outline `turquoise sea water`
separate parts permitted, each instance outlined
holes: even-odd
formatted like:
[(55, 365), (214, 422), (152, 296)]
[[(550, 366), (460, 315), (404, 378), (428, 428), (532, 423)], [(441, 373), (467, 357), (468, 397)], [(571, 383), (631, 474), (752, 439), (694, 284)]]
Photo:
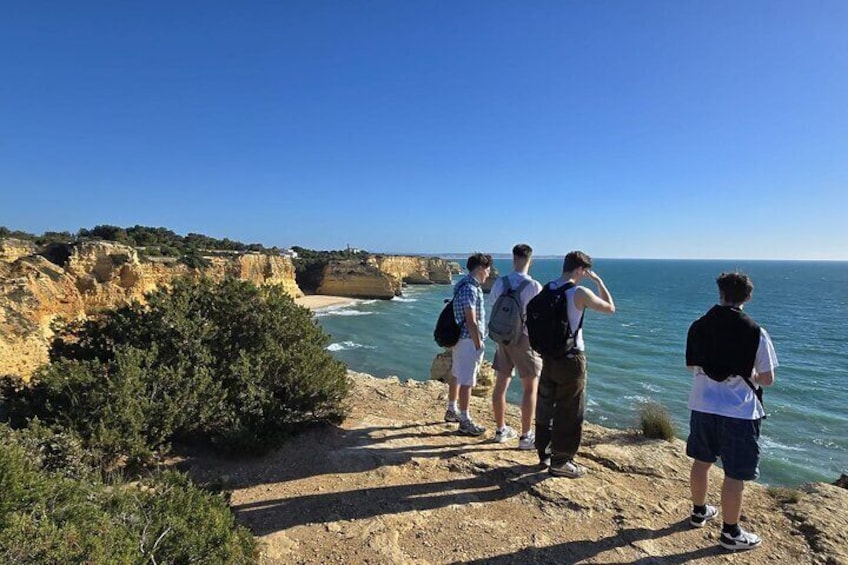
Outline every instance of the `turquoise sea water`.
[[(682, 439), (688, 432), (687, 400), (692, 378), (684, 366), (685, 335), (690, 323), (717, 301), (715, 278), (721, 271), (739, 269), (752, 276), (755, 286), (753, 299), (745, 308), (773, 337), (780, 364), (775, 385), (766, 390), (765, 402), (769, 418), (763, 423), (761, 481), (771, 484), (792, 485), (810, 481), (832, 481), (848, 468), (848, 371), (848, 262), (613, 260), (595, 260), (595, 268), (612, 292), (618, 311), (613, 317), (587, 312), (584, 331), (589, 367), (587, 420), (613, 428), (635, 427), (637, 404), (649, 399), (659, 401), (671, 411)], [(404, 295), (391, 301), (359, 301), (351, 306), (317, 312), (318, 321), (332, 337), (331, 351), (352, 369), (380, 376), (396, 375), (402, 378), (428, 379), (431, 360), (441, 350), (432, 340), (432, 329), (445, 297), (451, 296), (449, 286), (405, 286)], [(543, 283), (558, 277), (562, 260), (540, 259), (531, 266), (531, 274)], [(514, 403), (520, 398), (519, 383), (514, 378), (508, 399)], [(510, 261), (500, 260), (495, 265), (503, 275), (511, 269)], [(487, 342), (487, 359), (494, 355), (494, 343)]]

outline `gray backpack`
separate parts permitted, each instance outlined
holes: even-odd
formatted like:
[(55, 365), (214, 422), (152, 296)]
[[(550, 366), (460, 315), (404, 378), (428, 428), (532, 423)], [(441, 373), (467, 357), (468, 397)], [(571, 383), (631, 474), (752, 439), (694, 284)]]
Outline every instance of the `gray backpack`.
[(521, 291), (532, 281), (525, 279), (515, 290), (511, 287), (508, 277), (504, 276), (501, 281), (504, 286), (504, 290), (494, 303), (488, 327), (489, 335), (494, 341), (503, 345), (507, 345), (518, 342), (523, 332), (524, 322), (520, 300)]

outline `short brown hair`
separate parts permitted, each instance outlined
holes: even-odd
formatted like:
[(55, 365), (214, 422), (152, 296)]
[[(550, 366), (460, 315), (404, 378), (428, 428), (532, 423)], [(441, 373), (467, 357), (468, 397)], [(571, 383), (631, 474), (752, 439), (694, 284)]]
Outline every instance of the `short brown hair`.
[(575, 270), (580, 267), (588, 268), (592, 268), (592, 260), (590, 256), (581, 251), (570, 251), (565, 257), (563, 263), (563, 272), (570, 272)]
[(747, 301), (751, 296), (754, 286), (749, 276), (743, 273), (736, 272), (730, 273), (722, 273), (716, 280), (719, 289), (720, 295), (724, 301), (734, 304), (741, 304)]
[(469, 272), (473, 272), (477, 267), (490, 267), (492, 264), (492, 259), (491, 255), (479, 253), (475, 253), (468, 257), (467, 261), (466, 266)]
[(527, 259), (531, 257), (533, 252), (532, 248), (527, 244), (520, 243), (513, 247), (512, 252), (514, 258), (518, 258)]

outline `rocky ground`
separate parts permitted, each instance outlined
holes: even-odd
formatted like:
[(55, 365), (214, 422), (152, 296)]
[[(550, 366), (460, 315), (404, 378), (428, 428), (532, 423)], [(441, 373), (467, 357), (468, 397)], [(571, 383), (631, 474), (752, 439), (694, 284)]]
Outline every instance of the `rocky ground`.
[[(405, 382), (353, 374), (356, 384), (350, 416), (342, 426), (313, 430), (290, 441), (282, 448), (260, 459), (232, 461), (194, 455), (180, 464), (202, 482), (221, 484), (232, 492), (231, 503), (239, 521), (248, 526), (263, 543), (262, 563), (366, 563), (425, 564), (437, 563), (514, 564), (637, 563), (641, 564), (724, 563), (848, 564), (848, 490), (820, 483), (777, 493), (755, 484), (747, 488), (742, 525), (764, 537), (763, 548), (734, 555), (718, 547), (719, 526), (711, 524), (700, 530), (688, 526), (688, 463), (682, 442), (641, 439), (637, 434), (588, 425), (579, 458), (589, 472), (579, 480), (551, 477), (538, 466), (535, 453), (518, 451), (515, 443), (504, 445), (491, 443), (492, 431), (482, 438), (458, 437), (454, 426), (443, 422), (445, 386), (435, 382)], [(487, 399), (474, 398), (474, 409), (481, 423), (492, 422)], [(721, 471), (714, 470), (710, 499), (717, 502)], [(518, 422), (514, 406), (509, 420)]]

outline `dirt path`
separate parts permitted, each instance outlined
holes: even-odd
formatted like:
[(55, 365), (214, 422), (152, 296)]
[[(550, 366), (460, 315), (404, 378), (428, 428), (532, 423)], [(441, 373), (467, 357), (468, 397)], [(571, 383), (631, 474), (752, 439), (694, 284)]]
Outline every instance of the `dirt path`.
[[(355, 374), (356, 387), (350, 416), (342, 427), (309, 431), (266, 457), (241, 462), (204, 458), (187, 459), (185, 466), (199, 481), (222, 483), (232, 492), (231, 504), (240, 522), (248, 526), (263, 543), (263, 563), (389, 563), (396, 564), (469, 563), (505, 565), (539, 563), (634, 563), (645, 564), (720, 563), (848, 564), (848, 492), (836, 487), (817, 486), (798, 503), (782, 505), (757, 484), (746, 491), (744, 523), (764, 538), (764, 547), (738, 556), (717, 547), (718, 526), (697, 530), (688, 527), (688, 463), (681, 443), (641, 439), (633, 434), (588, 425), (579, 457), (589, 471), (582, 480), (552, 478), (538, 467), (535, 453), (518, 451), (515, 444), (491, 444), (491, 432), (483, 439), (457, 436), (453, 425), (443, 423), (445, 392), (441, 383), (400, 383), (395, 379), (379, 379)], [(473, 399), (480, 422), (491, 423), (491, 413), (485, 400)], [(710, 500), (718, 501), (719, 471), (715, 472)], [(510, 420), (517, 423), (517, 414), (511, 406)]]

